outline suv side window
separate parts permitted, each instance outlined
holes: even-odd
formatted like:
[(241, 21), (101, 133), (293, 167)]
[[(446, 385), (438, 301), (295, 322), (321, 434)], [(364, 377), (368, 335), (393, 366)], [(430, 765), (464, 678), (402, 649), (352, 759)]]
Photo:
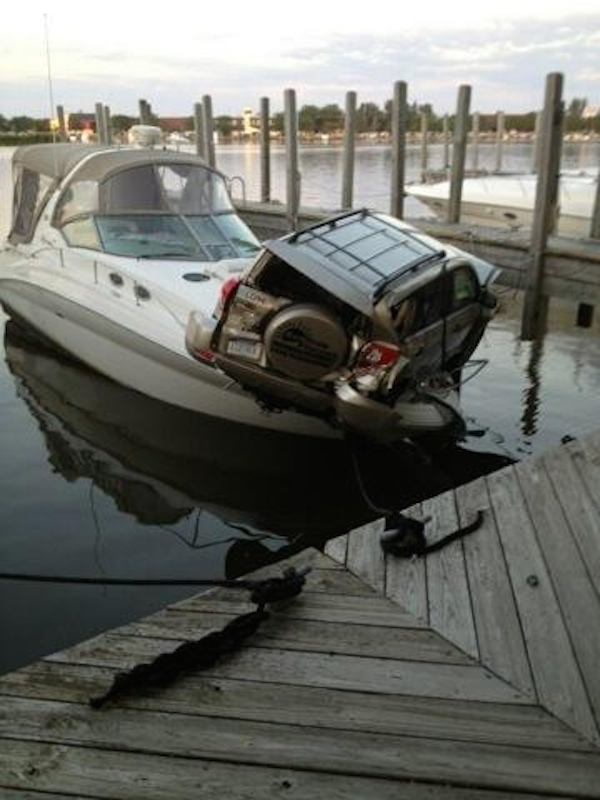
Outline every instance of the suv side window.
[(403, 300), (396, 308), (392, 309), (392, 318), (399, 335), (403, 337), (415, 333), (431, 326), (440, 321), (445, 314), (444, 301), (445, 296), (444, 287), (444, 274), (417, 290), (409, 297)]
[(454, 269), (451, 276), (452, 284), (452, 306), (451, 311), (456, 311), (476, 301), (478, 296), (479, 288), (476, 276), (471, 268), (465, 265)]

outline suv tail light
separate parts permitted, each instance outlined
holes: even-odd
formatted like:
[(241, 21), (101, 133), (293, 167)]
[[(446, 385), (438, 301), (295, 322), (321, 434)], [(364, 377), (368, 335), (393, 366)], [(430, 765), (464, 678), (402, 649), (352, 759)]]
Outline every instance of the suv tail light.
[(353, 372), (355, 386), (359, 391), (367, 393), (374, 392), (380, 388), (383, 378), (389, 374), (393, 367), (397, 364), (402, 352), (400, 348), (390, 343), (376, 340), (368, 342), (362, 347), (357, 356)]
[(401, 352), (400, 348), (388, 342), (376, 341), (370, 341), (363, 346), (358, 354), (354, 372), (363, 373), (370, 373), (390, 369), (400, 356)]
[(220, 317), (226, 308), (229, 300), (239, 285), (241, 281), (240, 277), (233, 276), (226, 279), (222, 284), (219, 299), (215, 311), (215, 316)]

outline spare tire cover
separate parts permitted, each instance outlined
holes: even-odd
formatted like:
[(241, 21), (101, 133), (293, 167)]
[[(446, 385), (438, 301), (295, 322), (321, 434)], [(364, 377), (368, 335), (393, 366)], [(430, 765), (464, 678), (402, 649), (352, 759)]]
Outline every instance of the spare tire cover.
[(287, 375), (299, 380), (313, 380), (321, 378), (341, 365), (346, 357), (348, 346), (348, 338), (339, 320), (329, 312), (319, 306), (308, 304), (298, 304), (287, 307), (275, 315), (265, 329), (265, 351), (269, 365)]

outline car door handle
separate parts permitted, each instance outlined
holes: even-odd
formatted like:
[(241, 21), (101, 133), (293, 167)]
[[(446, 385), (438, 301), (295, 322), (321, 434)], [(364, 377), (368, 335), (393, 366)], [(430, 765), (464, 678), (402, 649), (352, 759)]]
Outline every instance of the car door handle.
[(120, 287), (123, 286), (124, 281), (123, 280), (122, 276), (115, 272), (111, 272), (110, 274), (109, 272), (109, 278), (113, 285)]

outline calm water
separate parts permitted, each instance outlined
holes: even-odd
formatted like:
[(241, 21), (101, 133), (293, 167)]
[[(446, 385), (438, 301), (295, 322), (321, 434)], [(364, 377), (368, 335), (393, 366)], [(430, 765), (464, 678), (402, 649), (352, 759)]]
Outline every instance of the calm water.
[[(411, 452), (367, 451), (294, 445), (277, 437), (253, 435), (173, 408), (120, 387), (36, 344), (0, 312), (4, 345), (0, 353), (0, 571), (141, 578), (235, 576), (333, 536), (374, 516), (371, 506), (361, 498), (357, 469), (372, 504), (401, 508), (422, 497), (518, 458), (556, 446), (564, 435), (579, 436), (597, 426), (600, 384), (600, 344), (598, 316), (591, 330), (574, 327), (575, 308), (555, 301), (551, 306), (550, 331), (540, 343), (520, 342), (520, 298), (502, 291), (500, 309), (474, 357), (486, 364), (479, 374), (464, 384), (463, 401), (474, 435), (433, 463), (416, 462)], [(58, 586), (0, 581), (0, 673), (146, 613), (194, 590), (176, 589)], [(340, 184), (341, 149), (330, 147), (301, 150), (302, 198), (306, 205), (335, 206)], [(365, 146), (357, 151), (355, 202), (388, 210), (389, 149)], [(253, 147), (218, 148), (218, 166), (229, 174), (244, 175), (249, 199), (259, 197), (259, 152)], [(566, 147), (568, 168), (597, 165), (598, 148)], [(505, 150), (505, 169), (528, 169), (531, 148), (513, 145)], [(0, 228), (6, 226), (8, 151), (0, 152)], [(284, 198), (283, 151), (273, 152), (273, 196)], [(416, 147), (409, 160), (409, 175), (420, 170), (420, 151)], [(496, 151), (485, 151), (492, 167)]]

